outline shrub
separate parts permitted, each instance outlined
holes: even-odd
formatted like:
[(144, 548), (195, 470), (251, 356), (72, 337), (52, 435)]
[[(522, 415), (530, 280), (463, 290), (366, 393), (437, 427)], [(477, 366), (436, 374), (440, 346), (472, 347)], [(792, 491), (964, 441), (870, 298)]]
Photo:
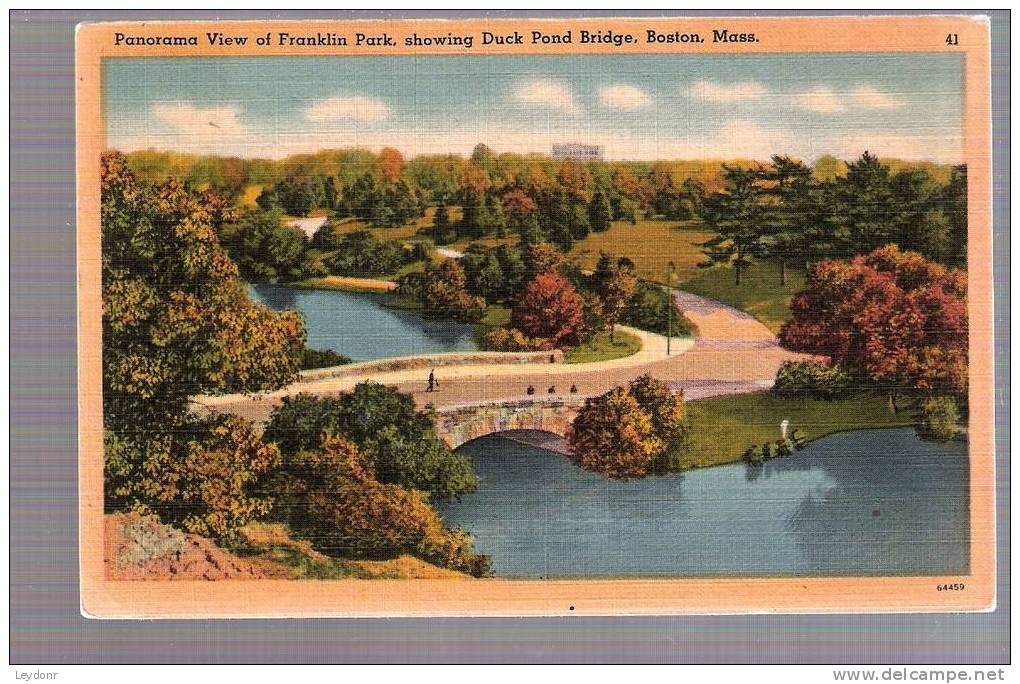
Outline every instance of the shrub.
[(956, 402), (951, 397), (931, 397), (926, 399), (921, 403), (919, 421), (916, 429), (918, 436), (922, 439), (934, 441), (949, 441), (957, 435), (960, 416)]
[(369, 457), (347, 439), (326, 435), (318, 449), (303, 450), (287, 457), (271, 485), (281, 500), (277, 515), (300, 535), (309, 539), (317, 550), (333, 557), (350, 558), (391, 558), (404, 553), (415, 555), (435, 564), (479, 575), (486, 574), (489, 568), (488, 559), (470, 551), (471, 538), (459, 530), (447, 530), (423, 492), (377, 481)]
[(477, 487), (477, 479), (466, 456), (454, 452), (436, 436), (431, 416), (415, 409), (413, 400), (395, 389), (375, 383), (360, 383), (351, 392), (335, 397), (315, 397), (303, 394), (285, 399), (273, 412), (263, 438), (277, 443), (285, 457), (304, 450), (317, 448), (325, 434), (343, 435), (361, 449), (382, 482), (421, 490), (439, 498), (456, 497)]
[(487, 332), (483, 338), (483, 346), (486, 350), (506, 352), (523, 352), (548, 350), (550, 346), (547, 340), (536, 338), (529, 338), (517, 328), (508, 328), (498, 327)]
[(844, 397), (849, 394), (852, 387), (850, 378), (836, 366), (829, 366), (814, 362), (804, 361), (789, 361), (782, 364), (777, 373), (772, 392), (778, 396), (789, 398), (816, 398), (832, 400)]
[(663, 335), (671, 333), (675, 336), (691, 335), (695, 327), (683, 314), (669, 295), (663, 288), (644, 282), (639, 282), (635, 292), (622, 312), (620, 322), (639, 329)]
[(332, 350), (317, 350), (306, 347), (302, 352), (301, 365), (301, 370), (306, 370), (344, 365), (351, 363), (351, 359)]

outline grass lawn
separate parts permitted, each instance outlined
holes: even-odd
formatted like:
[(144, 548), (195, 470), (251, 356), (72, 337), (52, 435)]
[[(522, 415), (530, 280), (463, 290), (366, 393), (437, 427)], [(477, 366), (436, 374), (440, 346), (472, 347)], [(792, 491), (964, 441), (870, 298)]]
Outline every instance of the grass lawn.
[(790, 315), (789, 305), (792, 297), (805, 286), (805, 274), (801, 268), (788, 265), (786, 272), (786, 286), (780, 286), (779, 265), (769, 262), (753, 263), (743, 271), (741, 286), (736, 286), (733, 269), (727, 266), (719, 266), (700, 270), (696, 276), (682, 282), (679, 287), (685, 291), (719, 301), (751, 314), (766, 325), (772, 332), (777, 332)]
[(611, 360), (628, 356), (637, 353), (641, 348), (641, 342), (639, 338), (629, 333), (618, 330), (615, 335), (615, 341), (611, 341), (608, 332), (597, 333), (590, 341), (566, 351), (564, 357), (566, 363), (577, 364)]
[(690, 467), (705, 467), (739, 461), (748, 447), (779, 439), (781, 435), (779, 425), (784, 418), (790, 420), (790, 429), (796, 428), (805, 439), (812, 440), (838, 432), (861, 429), (899, 427), (914, 424), (914, 408), (905, 402), (895, 414), (890, 410), (887, 396), (875, 393), (864, 393), (844, 400), (787, 399), (776, 397), (767, 392), (733, 395), (691, 401), (686, 403), (691, 426), (692, 443), (690, 451)]
[(484, 347), (483, 342), (484, 336), (491, 330), (495, 328), (505, 326), (510, 323), (511, 312), (509, 308), (497, 304), (493, 304), (486, 307), (481, 318), (475, 324), (473, 338), (480, 348)]
[(710, 238), (713, 234), (702, 229), (700, 222), (686, 222), (650, 220), (639, 220), (635, 226), (627, 222), (614, 222), (609, 230), (603, 233), (594, 233), (574, 244), (568, 255), (584, 269), (593, 269), (601, 252), (628, 257), (635, 263), (637, 274), (640, 278), (665, 284), (667, 264), (671, 261), (676, 265), (677, 282), (693, 277), (701, 272), (696, 265), (706, 259), (698, 244)]

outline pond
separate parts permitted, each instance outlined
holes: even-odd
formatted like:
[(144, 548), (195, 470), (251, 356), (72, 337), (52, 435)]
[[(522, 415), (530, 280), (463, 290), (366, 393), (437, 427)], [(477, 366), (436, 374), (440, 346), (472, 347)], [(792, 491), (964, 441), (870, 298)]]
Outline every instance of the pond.
[(631, 481), (611, 481), (576, 467), (566, 456), (497, 435), (480, 438), (460, 448), (471, 457), (482, 484), (476, 492), (440, 507), (447, 524), (463, 527), (473, 535), (477, 551), (491, 555), (494, 575), (509, 577), (585, 577), (807, 575), (967, 574), (969, 541), (968, 464), (964, 442), (940, 444), (919, 441), (911, 428), (837, 434), (811, 443), (802, 451), (755, 468), (741, 463)]
[(250, 290), (253, 299), (276, 310), (295, 309), (304, 314), (308, 347), (321, 350), (330, 349), (358, 361), (442, 352), (464, 351), (478, 349), (473, 337), (473, 326), (452, 321), (427, 319), (415, 312), (386, 308), (384, 304), (389, 295), (378, 293), (360, 293), (340, 291), (302, 289), (266, 284), (252, 284)]

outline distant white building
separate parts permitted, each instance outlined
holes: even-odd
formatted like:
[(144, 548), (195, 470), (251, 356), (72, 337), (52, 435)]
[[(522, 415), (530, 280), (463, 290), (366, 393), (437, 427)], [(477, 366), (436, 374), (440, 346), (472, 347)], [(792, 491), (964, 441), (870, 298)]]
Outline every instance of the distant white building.
[(552, 145), (552, 153), (554, 158), (567, 159), (573, 159), (585, 161), (598, 160), (603, 158), (603, 148), (599, 145), (592, 145), (577, 143), (564, 143)]

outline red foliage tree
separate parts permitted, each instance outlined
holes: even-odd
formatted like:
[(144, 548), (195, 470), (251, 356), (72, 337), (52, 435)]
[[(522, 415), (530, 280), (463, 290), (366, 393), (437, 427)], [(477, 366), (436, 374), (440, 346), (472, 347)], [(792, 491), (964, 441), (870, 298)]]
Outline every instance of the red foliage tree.
[(394, 182), (400, 178), (404, 165), (404, 159), (402, 155), (398, 150), (391, 148), (385, 148), (380, 151), (378, 162), (379, 169), (384, 179), (389, 182)]
[(569, 343), (577, 339), (583, 325), (583, 301), (570, 282), (558, 274), (548, 272), (537, 275), (526, 287), (513, 309), (512, 316), (513, 325), (529, 337), (546, 339), (549, 347), (555, 347), (563, 343)]
[(849, 261), (821, 261), (813, 269), (806, 288), (791, 302), (793, 315), (780, 332), (781, 341), (791, 349), (825, 355), (851, 372), (887, 388), (894, 407), (896, 391), (905, 388), (962, 393), (966, 390), (968, 330), (965, 274), (926, 260), (923, 256), (890, 245)]

